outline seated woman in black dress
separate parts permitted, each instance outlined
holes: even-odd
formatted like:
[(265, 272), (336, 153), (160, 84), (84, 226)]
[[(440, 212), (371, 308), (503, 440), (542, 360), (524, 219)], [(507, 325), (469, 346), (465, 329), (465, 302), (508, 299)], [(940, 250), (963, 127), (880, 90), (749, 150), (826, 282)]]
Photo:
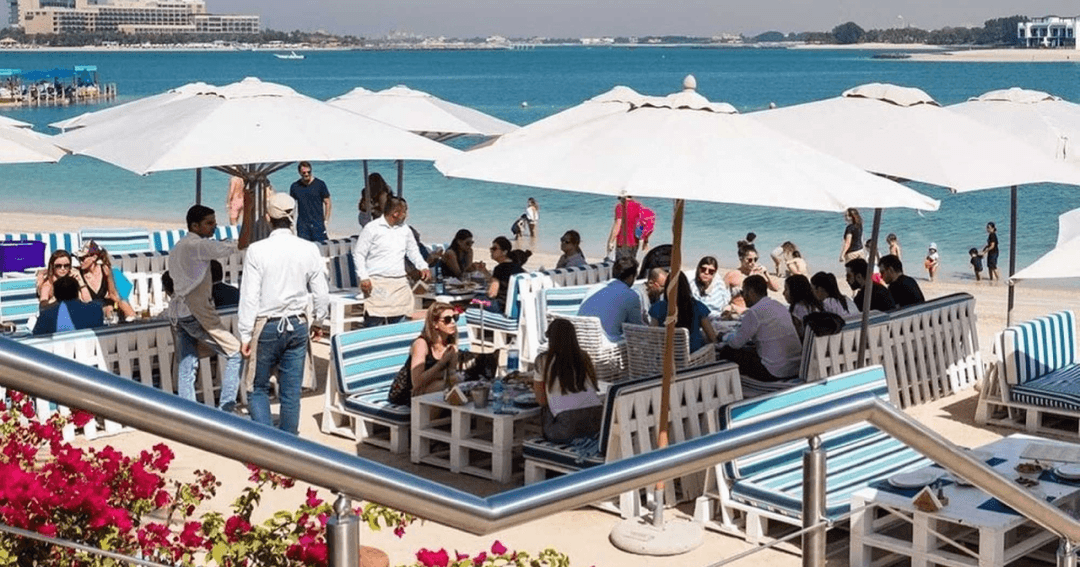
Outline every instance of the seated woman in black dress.
[(490, 300), (490, 304), (484, 308), (489, 311), (498, 313), (503, 312), (507, 298), (510, 278), (514, 275), (525, 271), (521, 264), (515, 262), (510, 253), (512, 246), (508, 238), (502, 236), (495, 238), (490, 249), (491, 258), (497, 263), (490, 273), (490, 282), (487, 292), (487, 296)]
[(388, 400), (393, 404), (408, 405), (413, 396), (439, 391), (444, 388), (447, 372), (456, 372), (458, 365), (458, 350), (456, 344), (458, 333), (456, 325), (458, 316), (453, 306), (438, 301), (429, 307), (425, 319), (425, 325), (419, 337), (412, 343), (409, 356), (402, 368), (395, 377), (388, 395)]

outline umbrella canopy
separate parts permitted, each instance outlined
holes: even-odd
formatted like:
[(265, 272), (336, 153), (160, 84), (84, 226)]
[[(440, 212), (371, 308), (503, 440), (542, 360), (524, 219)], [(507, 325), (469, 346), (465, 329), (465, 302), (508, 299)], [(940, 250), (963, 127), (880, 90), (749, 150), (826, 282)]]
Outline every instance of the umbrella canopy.
[(91, 156), (140, 174), (162, 171), (271, 162), (286, 163), (299, 160), (332, 161), (359, 159), (406, 159), (433, 160), (455, 154), (456, 150), (416, 135), (302, 95), (288, 87), (248, 77), (241, 82), (200, 92), (137, 111), (124, 113), (109, 121), (56, 135), (56, 143), (74, 153)]
[(1044, 92), (1015, 88), (991, 91), (962, 103), (946, 107), (952, 111), (967, 116), (984, 124), (1010, 132), (1034, 146), (1045, 155), (1075, 163), (1080, 163), (1080, 105), (1062, 99)]
[(882, 84), (869, 84), (845, 91), (840, 97), (782, 108), (757, 112), (750, 115), (755, 120), (873, 173), (942, 186), (958, 192), (1039, 182), (1080, 184), (1080, 169), (1052, 159), (1008, 131), (986, 125), (969, 117), (941, 107), (922, 90)]
[(1010, 283), (1021, 280), (1032, 279), (1073, 278), (1080, 277), (1080, 265), (1077, 261), (1080, 256), (1080, 209), (1075, 209), (1059, 216), (1059, 232), (1056, 246), (1048, 253), (1010, 278)]
[(14, 119), (4, 116), (0, 116), (0, 126), (7, 126), (19, 128), (31, 128), (34, 126), (30, 123)]
[(84, 113), (77, 116), (50, 124), (51, 127), (64, 131), (109, 122), (130, 113), (152, 109), (174, 101), (192, 96), (196, 94), (209, 92), (218, 87), (201, 82), (196, 82), (183, 85), (165, 92), (142, 98), (126, 103), (91, 112)]
[(56, 162), (67, 153), (51, 141), (49, 136), (42, 135), (27, 128), (5, 125), (0, 125), (0, 163), (15, 163)]
[(445, 141), (461, 136), (477, 136), (488, 137), (502, 135), (518, 129), (515, 125), (470, 108), (443, 100), (426, 93), (400, 85), (382, 91), (374, 92), (358, 87), (347, 93), (329, 100), (328, 104), (351, 111), (438, 141)]
[(873, 175), (769, 129), (722, 103), (712, 103), (691, 89), (666, 97), (645, 96), (623, 86), (579, 105), (503, 136), (487, 146), (437, 161), (435, 166), (447, 176), (618, 196), (671, 198), (839, 212), (849, 207), (904, 207), (936, 211), (938, 202), (901, 185)]

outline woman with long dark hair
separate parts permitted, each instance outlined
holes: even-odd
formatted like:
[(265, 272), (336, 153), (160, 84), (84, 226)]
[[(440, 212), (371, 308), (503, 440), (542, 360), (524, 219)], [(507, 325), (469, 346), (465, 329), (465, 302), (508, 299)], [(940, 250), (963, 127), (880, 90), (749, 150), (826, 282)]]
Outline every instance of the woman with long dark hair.
[(784, 296), (789, 305), (789, 310), (795, 327), (801, 339), (803, 335), (803, 320), (806, 315), (817, 312), (821, 312), (825, 310), (822, 303), (815, 294), (809, 279), (803, 275), (792, 275), (785, 279)]
[(441, 256), (443, 275), (459, 278), (473, 266), (473, 234), (468, 229), (459, 229), (448, 247)]
[(649, 312), (650, 318), (662, 326), (667, 316), (668, 291), (671, 285), (677, 285), (677, 307), (678, 315), (676, 327), (688, 329), (690, 351), (694, 352), (706, 344), (716, 342), (716, 334), (708, 319), (709, 309), (705, 304), (693, 297), (689, 281), (685, 274), (680, 272), (677, 278), (668, 277), (664, 293), (661, 299), (650, 308)]
[(549, 441), (562, 442), (595, 434), (599, 431), (602, 414), (602, 404), (598, 394), (595, 368), (587, 353), (582, 350), (579, 344), (574, 326), (569, 320), (557, 318), (550, 323), (546, 332), (549, 347), (540, 363), (540, 372), (534, 379), (533, 387), (538, 403), (544, 408), (541, 419), (543, 436)]
[(815, 296), (820, 300), (825, 311), (836, 314), (844, 318), (849, 318), (860, 313), (852, 299), (840, 292), (836, 277), (832, 274), (827, 272), (817, 272), (810, 280)]
[(848, 208), (845, 213), (845, 219), (848, 223), (845, 229), (842, 246), (840, 254), (840, 261), (843, 263), (854, 259), (863, 257), (863, 222), (860, 214), (858, 210), (854, 208)]

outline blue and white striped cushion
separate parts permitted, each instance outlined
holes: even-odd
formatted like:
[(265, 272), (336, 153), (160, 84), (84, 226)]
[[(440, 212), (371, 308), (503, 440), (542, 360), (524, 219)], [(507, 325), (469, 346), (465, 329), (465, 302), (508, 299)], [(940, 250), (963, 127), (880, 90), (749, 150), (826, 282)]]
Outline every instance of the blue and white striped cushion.
[(358, 285), (354, 260), (351, 253), (331, 257), (329, 265), (329, 282), (331, 290), (356, 290)]
[(1016, 403), (1048, 408), (1054, 408), (1080, 412), (1080, 364), (1074, 364), (1063, 368), (1059, 369), (1011, 388), (1011, 400)]
[(9, 277), (0, 279), (0, 321), (14, 323), (19, 326), (25, 326), (30, 318), (37, 315), (39, 310), (39, 303), (36, 293), (36, 277)]
[[(411, 345), (423, 329), (424, 321), (413, 321), (356, 330), (338, 334), (333, 337), (331, 347), (331, 357), (336, 370), (339, 391), (347, 395), (366, 393), (379, 389), (383, 390), (384, 398), (391, 381), (407, 359)], [(459, 325), (458, 349), (468, 351), (468, 333), (463, 325)]]
[(240, 233), (240, 226), (218, 225), (215, 230), (215, 238), (218, 240), (238, 240)]
[(1006, 377), (1010, 384), (1025, 384), (1058, 369), (1067, 367), (1077, 362), (1075, 317), (1072, 311), (1067, 310), (1041, 317), (1007, 328), (1002, 334), (1003, 359), (1005, 367)]
[(501, 313), (496, 313), (475, 308), (470, 308), (465, 311), (465, 319), (468, 324), (478, 326), (482, 326), (487, 329), (495, 329), (507, 331), (514, 331), (518, 330), (518, 320), (515, 318), (510, 318)]
[(81, 231), (82, 242), (95, 241), (99, 246), (105, 248), (110, 254), (117, 255), (127, 253), (154, 251), (149, 232), (143, 229), (108, 229), (94, 228)]
[(25, 240), (40, 241), (45, 243), (44, 255), (42, 265), (46, 265), (49, 257), (55, 250), (66, 250), (73, 253), (77, 251), (81, 248), (81, 241), (78, 233), (7, 233), (5, 234), (0, 234), (0, 240), (5, 241), (14, 241)]
[(168, 252), (184, 237), (187, 231), (182, 229), (175, 230), (162, 230), (156, 231), (151, 234), (151, 242), (153, 249), (159, 252)]
[(370, 417), (379, 418), (380, 420), (409, 425), (411, 418), (411, 407), (407, 405), (401, 405), (393, 404), (388, 401), (389, 384), (385, 384), (383, 387), (346, 397), (344, 401), (344, 407), (349, 410)]
[(577, 315), (580, 305), (593, 289), (595, 285), (575, 286), (551, 288), (543, 290), (543, 311), (542, 315), (546, 321), (547, 315), (568, 315), (573, 316)]

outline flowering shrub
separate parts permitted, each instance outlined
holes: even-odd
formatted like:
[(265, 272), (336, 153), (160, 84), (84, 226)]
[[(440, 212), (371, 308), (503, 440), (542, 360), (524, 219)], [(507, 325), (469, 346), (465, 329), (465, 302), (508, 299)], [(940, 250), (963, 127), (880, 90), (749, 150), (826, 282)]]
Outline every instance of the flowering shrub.
[(451, 560), (451, 554), (444, 549), (436, 551), (422, 549), (416, 553), (417, 562), (404, 567), (486, 567), (503, 566), (526, 567), (569, 567), (570, 563), (569, 559), (566, 555), (549, 548), (542, 551), (535, 559), (530, 557), (528, 553), (510, 551), (500, 542), (496, 540), (488, 551), (481, 551), (472, 555), (462, 553), (455, 551)]

